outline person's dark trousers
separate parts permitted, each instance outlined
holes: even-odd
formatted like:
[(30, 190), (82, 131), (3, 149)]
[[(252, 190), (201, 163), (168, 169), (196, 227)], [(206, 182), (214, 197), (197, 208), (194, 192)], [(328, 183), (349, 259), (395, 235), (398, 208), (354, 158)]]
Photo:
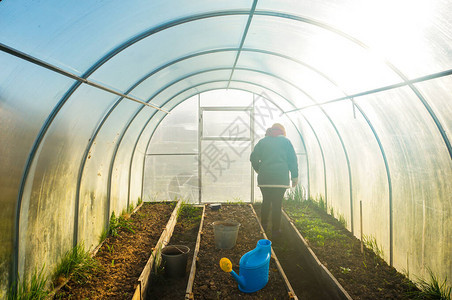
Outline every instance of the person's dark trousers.
[(281, 209), (283, 197), (286, 190), (286, 188), (266, 187), (260, 187), (263, 198), (261, 213), (261, 223), (265, 230), (267, 230), (269, 214), (271, 209), (272, 215), (272, 232), (274, 233), (279, 232), (280, 228), (281, 218)]

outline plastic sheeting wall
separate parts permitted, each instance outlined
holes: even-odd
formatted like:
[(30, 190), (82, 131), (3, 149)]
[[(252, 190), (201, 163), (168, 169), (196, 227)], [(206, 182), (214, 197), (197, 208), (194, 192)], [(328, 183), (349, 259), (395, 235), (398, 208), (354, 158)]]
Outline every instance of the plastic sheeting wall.
[(359, 203), (363, 208), (363, 233), (376, 238), (384, 250), (386, 259), (401, 271), (410, 270), (410, 276), (424, 276), (428, 267), (441, 278), (452, 277), (452, 183), (452, 104), (452, 23), (452, 0), (389, 1), (299, 1), (245, 0), (223, 1), (56, 1), (35, 2), (4, 0), (0, 2), (0, 205), (0, 295), (5, 292), (9, 283), (45, 264), (47, 273), (51, 273), (64, 251), (83, 241), (88, 249), (94, 247), (112, 212), (120, 212), (147, 195), (147, 187), (142, 185), (151, 137), (167, 114), (186, 100), (219, 89), (244, 91), (270, 99), (296, 127), (302, 153), (304, 183), (310, 196), (323, 196), (335, 213), (345, 218), (349, 229), (359, 237)]

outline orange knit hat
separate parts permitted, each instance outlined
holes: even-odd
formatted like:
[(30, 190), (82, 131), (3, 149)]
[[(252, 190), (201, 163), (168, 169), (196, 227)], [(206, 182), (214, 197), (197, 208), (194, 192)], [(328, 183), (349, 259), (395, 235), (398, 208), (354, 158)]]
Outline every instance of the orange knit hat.
[(283, 125), (279, 123), (274, 123), (276, 124), (273, 124), (271, 128), (272, 128), (272, 132), (274, 136), (279, 135), (287, 136), (286, 135), (286, 131)]

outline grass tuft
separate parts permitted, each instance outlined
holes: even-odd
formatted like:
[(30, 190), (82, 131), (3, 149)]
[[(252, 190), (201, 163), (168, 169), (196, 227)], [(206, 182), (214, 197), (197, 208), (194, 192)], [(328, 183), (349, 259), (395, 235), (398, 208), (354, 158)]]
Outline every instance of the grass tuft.
[(89, 252), (85, 251), (82, 243), (69, 250), (65, 253), (61, 261), (56, 268), (54, 273), (53, 280), (54, 284), (58, 285), (57, 284), (71, 277), (75, 282), (82, 284), (86, 282), (94, 273), (100, 269), (100, 265), (95, 259), (90, 256)]
[(18, 299), (23, 300), (35, 299), (39, 300), (48, 298), (49, 292), (46, 288), (47, 283), (47, 279), (44, 275), (44, 265), (39, 272), (35, 270), (29, 282), (26, 277), (22, 282), (19, 278), (19, 284), (16, 283), (12, 285), (7, 294), (7, 300), (14, 300)]
[(382, 248), (382, 247), (379, 246), (375, 237), (366, 235), (363, 235), (363, 242), (365, 246), (365, 247), (374, 252), (375, 255), (382, 259), (384, 258), (384, 252)]
[(430, 299), (447, 300), (451, 300), (451, 295), (452, 287), (447, 285), (447, 277), (441, 282), (435, 274), (429, 269), (428, 270), (430, 279), (429, 281), (422, 279), (418, 279), (418, 285), (420, 289), (420, 292), (416, 294), (415, 299)]
[(178, 217), (181, 216), (179, 217), (185, 218), (191, 221), (196, 221), (201, 219), (202, 215), (199, 214), (199, 208), (196, 207), (192, 205), (186, 203), (182, 203), (180, 208)]
[(305, 194), (304, 189), (301, 185), (297, 185), (296, 187), (292, 189), (288, 189), (286, 195), (286, 200), (288, 201), (301, 202), (305, 200)]

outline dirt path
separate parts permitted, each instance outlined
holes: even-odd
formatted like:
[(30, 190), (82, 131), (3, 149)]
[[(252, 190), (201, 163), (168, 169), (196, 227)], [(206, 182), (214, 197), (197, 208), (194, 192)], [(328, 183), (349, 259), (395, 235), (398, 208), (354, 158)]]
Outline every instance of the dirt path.
[[(226, 257), (230, 259), (233, 265), (233, 270), (239, 273), (239, 262), (242, 255), (256, 247), (257, 241), (263, 238), (263, 236), (259, 229), (258, 223), (249, 205), (222, 205), (221, 210), (214, 210), (206, 209), (203, 231), (199, 255), (198, 266), (194, 283), (193, 290), (195, 299), (222, 299), (226, 300), (245, 299), (289, 299), (285, 284), (277, 269), (274, 259), (270, 260), (270, 269), (269, 280), (266, 286), (262, 289), (254, 293), (248, 294), (239, 291), (237, 282), (233, 279), (231, 275), (222, 271), (219, 266), (219, 262), (222, 257)], [(214, 233), (212, 223), (219, 220), (226, 220), (231, 219), (238, 221), (241, 225), (239, 229), (237, 242), (233, 249), (229, 250), (215, 248)]]

